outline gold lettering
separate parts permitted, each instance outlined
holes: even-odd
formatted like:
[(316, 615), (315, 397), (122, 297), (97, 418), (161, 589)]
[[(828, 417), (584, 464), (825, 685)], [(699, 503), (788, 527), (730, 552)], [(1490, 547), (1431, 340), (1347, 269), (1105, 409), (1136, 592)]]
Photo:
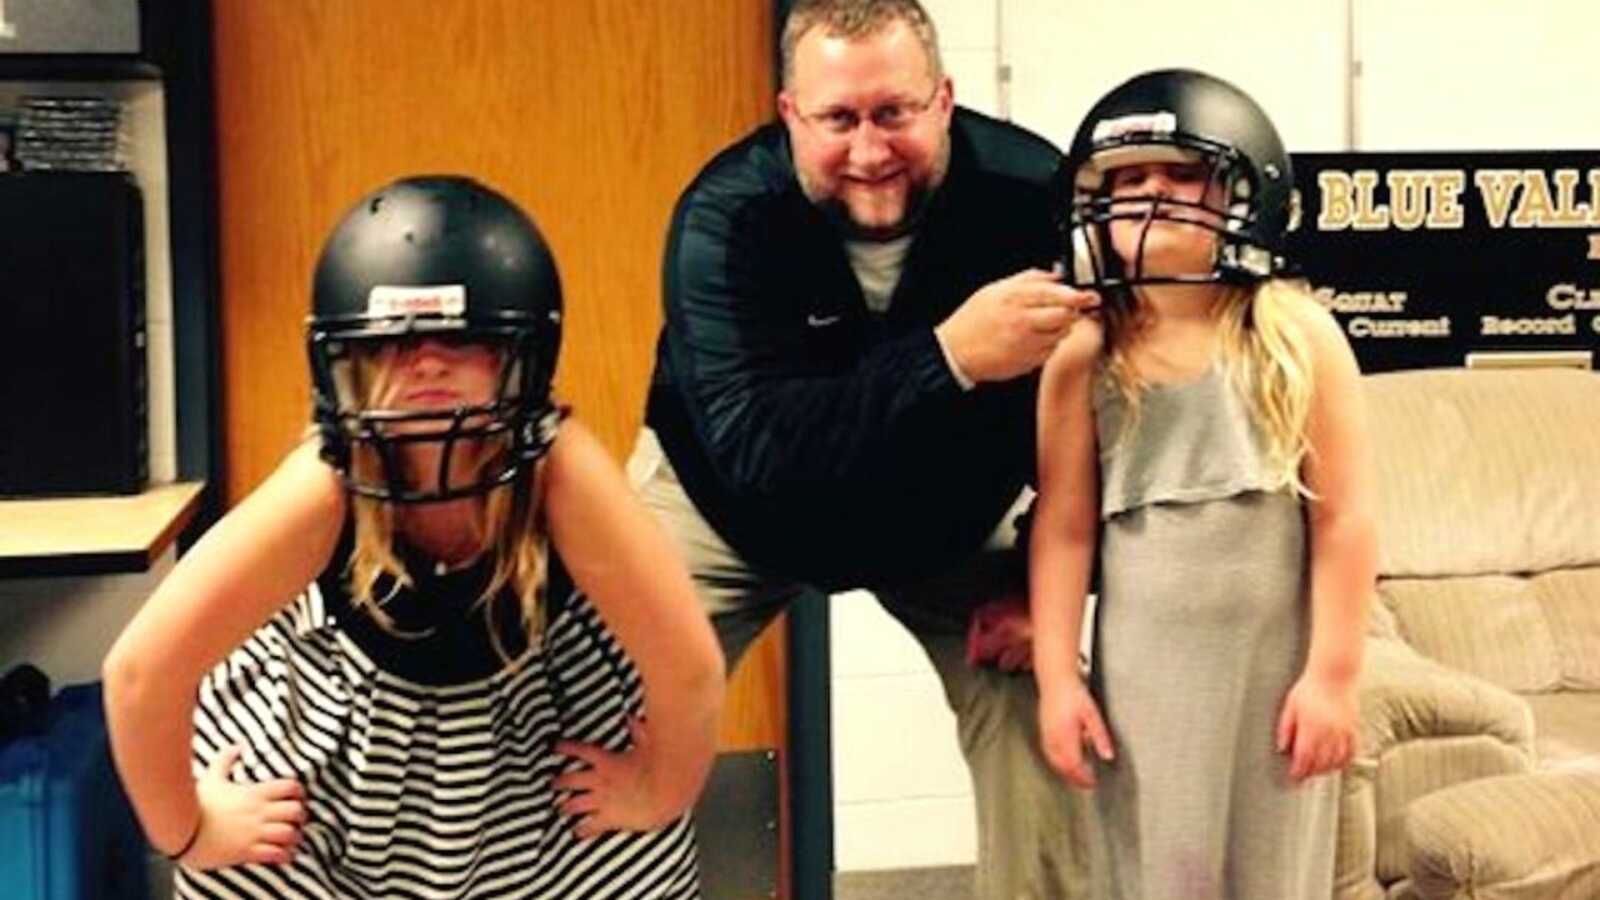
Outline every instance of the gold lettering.
[(1388, 187), (1393, 226), (1404, 231), (1411, 231), (1421, 226), (1425, 218), (1428, 196), (1424, 173), (1415, 171), (1394, 170), (1387, 173), (1386, 180)]
[(1433, 198), (1427, 221), (1427, 227), (1431, 229), (1461, 229), (1464, 225), (1464, 210), (1460, 203), (1460, 197), (1465, 185), (1465, 173), (1460, 170), (1440, 170), (1429, 173)]
[(1509, 213), (1516, 186), (1520, 183), (1521, 173), (1515, 170), (1480, 170), (1475, 173), (1474, 180), (1479, 190), (1490, 227), (1498, 229), (1504, 227)]
[(1356, 211), (1352, 224), (1356, 230), (1382, 230), (1388, 228), (1390, 219), (1388, 209), (1375, 201), (1375, 193), (1378, 182), (1378, 176), (1376, 170), (1358, 170), (1352, 175), (1356, 188)]
[(1523, 189), (1521, 193), (1521, 199), (1511, 217), (1510, 224), (1514, 228), (1546, 227), (1551, 224), (1554, 217), (1554, 202), (1542, 171), (1533, 169), (1523, 171)]
[(1403, 313), (1409, 296), (1403, 291), (1368, 291), (1340, 292), (1329, 286), (1313, 288), (1313, 295), (1324, 307), (1334, 312), (1347, 313)]
[(1553, 175), (1557, 188), (1556, 207), (1553, 223), (1563, 227), (1583, 226), (1591, 213), (1590, 205), (1576, 202), (1576, 193), (1581, 174), (1575, 169), (1559, 169)]
[(1600, 261), (1600, 232), (1589, 234), (1589, 248), (1588, 259), (1593, 260)]
[(1537, 317), (1514, 317), (1480, 316), (1480, 335), (1485, 336), (1534, 335), (1540, 336), (1559, 335), (1577, 335), (1576, 315), (1570, 313), (1566, 316), (1545, 318)]
[(1552, 286), (1547, 292), (1546, 301), (1551, 308), (1559, 311), (1576, 310), (1600, 310), (1600, 288), (1582, 289), (1571, 283), (1560, 283)]
[(1317, 221), (1318, 231), (1339, 231), (1349, 228), (1354, 217), (1353, 184), (1347, 173), (1335, 170), (1326, 170), (1318, 173), (1318, 182), (1321, 195), (1321, 206)]
[(1375, 319), (1358, 315), (1347, 322), (1346, 331), (1353, 338), (1361, 339), (1368, 338), (1448, 338), (1451, 333), (1451, 320), (1446, 316), (1430, 319)]

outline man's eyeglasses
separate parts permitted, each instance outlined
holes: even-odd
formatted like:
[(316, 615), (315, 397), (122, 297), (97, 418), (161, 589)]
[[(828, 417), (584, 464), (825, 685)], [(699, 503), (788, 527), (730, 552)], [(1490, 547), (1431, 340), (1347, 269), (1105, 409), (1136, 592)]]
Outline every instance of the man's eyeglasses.
[(874, 106), (864, 117), (857, 110), (846, 107), (832, 107), (815, 113), (801, 114), (803, 119), (826, 135), (840, 139), (847, 138), (859, 128), (863, 119), (870, 120), (877, 130), (892, 134), (904, 131), (932, 106), (939, 89), (937, 85), (932, 93), (923, 101), (903, 100), (894, 100)]

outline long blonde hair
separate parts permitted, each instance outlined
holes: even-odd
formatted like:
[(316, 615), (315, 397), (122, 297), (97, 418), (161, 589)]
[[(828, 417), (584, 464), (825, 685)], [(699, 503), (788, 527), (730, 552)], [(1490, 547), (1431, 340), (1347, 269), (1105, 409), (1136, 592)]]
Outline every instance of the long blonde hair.
[[(541, 595), (548, 573), (548, 530), (543, 508), (543, 459), (526, 467), (511, 483), (494, 489), (478, 500), (475, 532), (479, 537), (478, 552), (492, 554), (493, 570), (488, 583), (474, 604), (485, 606), (491, 644), (503, 662), (515, 663), (496, 626), (495, 604), (516, 602), (520, 622), (531, 641), (542, 632), (546, 618)], [(353, 608), (366, 611), (388, 632), (407, 636), (383, 608), (387, 600), (401, 589), (415, 586), (395, 547), (395, 504), (350, 492), (354, 521), (354, 545), (346, 571)], [(353, 395), (371, 400), (385, 395), (393, 376), (391, 361), (357, 357), (351, 371)], [(352, 442), (350, 461), (353, 476), (360, 481), (383, 480), (384, 472), (377, 450), (369, 444)], [(474, 475), (505, 459), (511, 438), (506, 436), (468, 447)], [(389, 587), (382, 597), (376, 594), (384, 575), (389, 577)]]
[[(1244, 400), (1265, 440), (1272, 488), (1289, 488), (1306, 498), (1314, 496), (1301, 478), (1301, 465), (1310, 449), (1306, 433), (1314, 386), (1310, 345), (1300, 323), (1296, 307), (1315, 302), (1304, 283), (1274, 278), (1252, 286), (1229, 286), (1223, 290), (1213, 308), (1219, 327), (1221, 359), (1234, 388)], [(1122, 436), (1129, 432), (1138, 418), (1143, 393), (1149, 386), (1131, 362), (1131, 353), (1149, 319), (1133, 292), (1123, 288), (1126, 302), (1105, 304), (1106, 375), (1128, 411), (1123, 420)]]

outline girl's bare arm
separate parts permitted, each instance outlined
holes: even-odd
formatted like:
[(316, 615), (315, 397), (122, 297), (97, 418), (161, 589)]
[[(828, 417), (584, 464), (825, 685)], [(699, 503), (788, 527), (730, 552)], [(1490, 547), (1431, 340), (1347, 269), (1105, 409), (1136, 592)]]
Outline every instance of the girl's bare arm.
[(571, 418), (563, 424), (548, 457), (546, 500), (552, 537), (574, 579), (637, 666), (643, 683), (651, 735), (646, 787), (658, 807), (650, 825), (659, 825), (691, 807), (704, 783), (713, 758), (724, 687), (724, 667), (720, 649), (678, 549), (632, 491), (617, 464), (585, 427)]
[(129, 796), (153, 846), (168, 853), (178, 850), (198, 826), (199, 810), (191, 764), (192, 721), (196, 687), (205, 674), (315, 578), (329, 560), (343, 519), (344, 493), (334, 472), (317, 457), (314, 441), (297, 448), (263, 484), (209, 530), (177, 564), (115, 642), (103, 665), (105, 700), (113, 754)]

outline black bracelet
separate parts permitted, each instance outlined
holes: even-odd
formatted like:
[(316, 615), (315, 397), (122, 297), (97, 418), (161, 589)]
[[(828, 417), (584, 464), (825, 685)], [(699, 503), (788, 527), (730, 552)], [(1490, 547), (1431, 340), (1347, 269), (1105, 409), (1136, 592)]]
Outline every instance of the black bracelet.
[(198, 814), (194, 828), (187, 840), (180, 849), (173, 853), (167, 854), (167, 858), (171, 861), (176, 862), (180, 861), (183, 856), (192, 849), (197, 840), (201, 830), (201, 826), (203, 818), (203, 814)]

